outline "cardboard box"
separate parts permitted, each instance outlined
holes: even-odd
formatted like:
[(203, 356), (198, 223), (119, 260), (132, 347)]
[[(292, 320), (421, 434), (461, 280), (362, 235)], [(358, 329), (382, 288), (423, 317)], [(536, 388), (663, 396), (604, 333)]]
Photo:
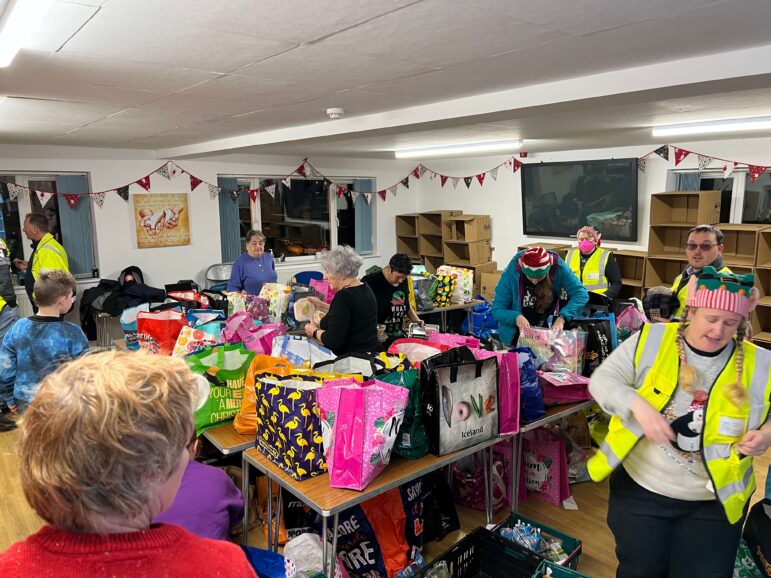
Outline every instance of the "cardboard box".
[(755, 258), (755, 267), (771, 267), (771, 228), (768, 227), (763, 229), (758, 233), (757, 246)]
[(397, 236), (396, 241), (396, 249), (397, 253), (402, 253), (413, 259), (418, 258), (419, 254), (419, 242), (418, 238)]
[(724, 234), (724, 249), (723, 254), (724, 260), (727, 266), (752, 266), (755, 262), (756, 258), (755, 254), (758, 243), (757, 239), (759, 231), (766, 228), (766, 225), (739, 224), (720, 224), (719, 226)]
[(435, 234), (425, 234), (421, 233), (419, 240), (419, 253), (421, 256), (440, 257), (444, 256), (444, 249), (441, 235)]
[(495, 289), (501, 277), (502, 273), (501, 271), (491, 272), (486, 272), (481, 274), (481, 281), (479, 293), (489, 301), (492, 302), (495, 294)]
[(718, 223), (720, 218), (721, 198), (721, 191), (679, 191), (675, 192), (654, 193), (651, 198), (650, 225), (669, 224), (680, 224), (693, 226), (706, 223), (711, 224)]
[(395, 230), (397, 236), (418, 237), (419, 230), (418, 228), (419, 214), (416, 213), (412, 214), (407, 214), (397, 215), (395, 218)]
[(463, 211), (455, 210), (450, 211), (432, 211), (420, 213), (418, 223), (418, 232), (421, 234), (438, 235), (442, 235), (443, 231), (442, 229), (444, 220), (449, 217), (460, 215)]
[(687, 242), (691, 225), (652, 225), (649, 232), (648, 253), (650, 257), (666, 255), (685, 259), (686, 254), (686, 250), (685, 246)]
[(443, 225), (443, 239), (446, 241), (457, 241), (470, 242), (482, 240), (491, 239), (492, 234), (491, 227), (491, 219), (489, 215), (461, 215), (445, 218)]
[(623, 284), (643, 287), (644, 282), (645, 264), (646, 253), (638, 251), (629, 251), (624, 250), (620, 251), (614, 251), (614, 256), (618, 265), (622, 279)]
[(687, 260), (684, 256), (682, 260), (670, 259), (662, 259), (650, 258), (646, 261), (645, 282), (645, 287), (654, 287), (659, 286), (672, 287), (675, 279), (687, 265)]
[(448, 262), (446, 264), (453, 266), (463, 267), (472, 270), (474, 274), (474, 296), (481, 294), (481, 277), (482, 273), (497, 272), (497, 261), (489, 261), (481, 264), (472, 265)]
[(492, 248), (489, 240), (482, 240), (484, 241), (467, 242), (449, 241), (444, 243), (444, 254), (446, 262), (463, 266), (474, 265), (486, 263), (492, 261)]

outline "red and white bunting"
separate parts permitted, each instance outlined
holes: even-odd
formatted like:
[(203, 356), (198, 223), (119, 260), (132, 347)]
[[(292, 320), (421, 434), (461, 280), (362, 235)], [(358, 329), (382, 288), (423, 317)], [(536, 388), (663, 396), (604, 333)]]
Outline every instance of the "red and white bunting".
[(479, 173), (481, 174), (477, 174), (476, 177), (481, 187), (483, 185), (486, 173)]
[(490, 174), (494, 182), (495, 181), (497, 180), (498, 167), (495, 167), (489, 171)]
[(377, 193), (380, 197), (382, 201), (386, 201), (387, 192), (386, 190), (382, 190)]
[(148, 175), (134, 182), (137, 184), (149, 192), (150, 190), (150, 175)]
[(419, 166), (419, 175), (422, 177), (427, 170), (426, 167), (421, 164)]
[(679, 165), (690, 153), (690, 151), (685, 150), (675, 147), (675, 166)]
[(645, 157), (638, 158), (638, 170), (640, 170), (640, 172), (645, 173), (645, 172), (647, 165), (647, 156), (643, 156)]
[(42, 191), (34, 190), (35, 193), (40, 203), (41, 207), (45, 207), (48, 201), (53, 197), (53, 193), (46, 192)]
[(24, 192), (24, 187), (17, 185), (13, 183), (8, 183), (7, 185), (9, 192), (9, 196), (11, 200), (16, 200), (20, 194)]
[(352, 190), (350, 191), (352, 202), (355, 205), (356, 202), (358, 197), (359, 197), (360, 193)]
[(217, 198), (221, 191), (221, 189), (215, 185), (209, 184), (208, 187), (210, 198), (210, 199), (214, 199)]
[(467, 176), (469, 177), (463, 177), (463, 180), (468, 189), (470, 186), (473, 180), (473, 177)]
[(397, 195), (397, 193), (398, 185), (393, 185), (388, 189), (392, 194), (395, 198)]
[(189, 175), (190, 183), (190, 191), (193, 192), (203, 181), (200, 179), (191, 174)]
[(312, 178), (317, 178), (321, 176), (321, 173), (308, 163), (307, 162), (308, 172), (309, 176)]
[(290, 187), (290, 177), (288, 176), (281, 180), (281, 183), (286, 187)]
[(256, 203), (258, 198), (259, 192), (259, 188), (255, 188), (257, 189), (249, 189), (248, 192), (250, 198), (253, 203)]
[(347, 188), (343, 186), (339, 185), (338, 187), (337, 185), (336, 193), (338, 198), (342, 197), (343, 195), (347, 190)]
[(305, 163), (304, 161), (295, 171), (295, 173), (299, 174), (303, 177), (307, 176), (306, 170)]
[(700, 171), (704, 171), (710, 164), (714, 158), (699, 154), (697, 156), (698, 166)]
[(723, 165), (722, 169), (723, 171), (723, 178), (726, 179), (732, 175), (738, 164), (737, 162), (730, 162), (730, 160), (727, 164)]
[(164, 178), (168, 180), (171, 180), (171, 176), (170, 163), (167, 163), (161, 167), (155, 172), (160, 175)]
[(443, 188), (449, 177), (445, 175), (440, 175), (440, 179), (441, 185)]
[(75, 208), (80, 198), (80, 194), (70, 194), (64, 193), (63, 195), (68, 205), (71, 209)]
[(371, 204), (372, 199), (373, 195), (372, 193), (362, 193), (364, 197), (368, 204)]
[(266, 193), (270, 195), (273, 199), (274, 198), (276, 190), (276, 184), (273, 184), (266, 187), (265, 188)]
[(421, 178), (420, 177), (420, 165), (418, 165), (411, 171), (411, 175), (417, 179)]
[(767, 167), (764, 166), (748, 165), (748, 168), (751, 180), (754, 184), (757, 180), (765, 171)]
[(451, 177), (451, 180), (454, 188), (457, 188), (458, 183), (460, 182), (460, 178), (458, 177)]
[(102, 208), (104, 203), (105, 196), (105, 192), (98, 192), (94, 194), (93, 193), (92, 197), (96, 205), (100, 208)]

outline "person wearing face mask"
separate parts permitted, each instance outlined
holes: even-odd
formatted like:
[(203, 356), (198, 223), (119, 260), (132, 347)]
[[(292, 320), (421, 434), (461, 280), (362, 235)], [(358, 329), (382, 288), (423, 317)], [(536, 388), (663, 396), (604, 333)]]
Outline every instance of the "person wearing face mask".
[[(557, 254), (540, 247), (534, 247), (517, 253), (512, 259), (502, 275), (495, 291), (495, 296), (492, 306), (493, 315), (498, 323), (500, 338), (505, 345), (515, 344), (517, 331), (531, 326), (540, 327), (547, 327), (549, 318), (553, 318), (552, 329), (561, 330), (566, 322), (578, 316), (588, 301), (588, 292), (567, 265)], [(569, 299), (563, 309), (559, 307), (559, 299), (564, 289)]]
[(722, 254), (724, 247), (723, 243), (724, 237), (722, 232), (717, 226), (705, 224), (692, 228), (689, 232), (686, 247), (686, 255), (689, 263), (684, 270), (675, 278), (672, 289), (679, 301), (679, 306), (674, 315), (675, 319), (681, 319), (685, 310), (686, 298), (686, 290), (690, 277), (694, 275), (698, 277), (705, 266), (711, 266), (720, 273), (731, 273), (730, 269), (724, 265)]
[(771, 401), (770, 352), (745, 341), (749, 316), (759, 297), (752, 275), (732, 275), (705, 265), (699, 277), (692, 275), (688, 283), (686, 304), (682, 322), (645, 324), (639, 333), (622, 343), (593, 373), (588, 390), (605, 411), (613, 415), (606, 440), (587, 464), (589, 474), (596, 482), (610, 476), (608, 524), (616, 539), (619, 578), (683, 576), (716, 577), (731, 576), (747, 507), (756, 486), (753, 470), (753, 456), (761, 456), (771, 445)]
[(619, 268), (612, 252), (600, 247), (601, 234), (596, 228), (589, 226), (584, 226), (577, 231), (578, 248), (573, 248), (567, 253), (566, 260), (571, 270), (581, 281), (587, 291), (604, 295), (610, 302), (617, 296), (622, 286), (622, 280)]

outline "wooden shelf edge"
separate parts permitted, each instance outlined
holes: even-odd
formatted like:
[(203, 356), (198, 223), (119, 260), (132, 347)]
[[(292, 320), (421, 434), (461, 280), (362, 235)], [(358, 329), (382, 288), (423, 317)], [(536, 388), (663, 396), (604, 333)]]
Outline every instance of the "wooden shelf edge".
[(626, 278), (622, 277), (622, 285), (625, 286), (642, 287), (643, 285), (643, 280), (641, 279), (636, 279)]

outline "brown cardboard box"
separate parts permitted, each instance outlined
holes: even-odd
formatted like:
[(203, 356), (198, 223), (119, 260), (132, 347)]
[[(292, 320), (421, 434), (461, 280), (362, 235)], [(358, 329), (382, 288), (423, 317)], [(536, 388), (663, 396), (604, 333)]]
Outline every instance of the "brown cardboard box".
[(446, 218), (443, 224), (443, 239), (446, 241), (457, 241), (470, 242), (491, 239), (492, 234), (491, 227), (491, 219), (489, 215), (460, 215)]
[(443, 235), (442, 224), (446, 218), (458, 215), (462, 213), (462, 211), (456, 210), (450, 211), (434, 211), (424, 212), (419, 214), (417, 230), (419, 234), (436, 235)]
[(480, 291), (479, 293), (489, 301), (492, 302), (494, 298), (496, 286), (500, 280), (502, 273), (501, 271), (491, 272), (486, 272), (481, 274), (481, 280)]
[(756, 254), (756, 258), (755, 263), (756, 267), (771, 267), (771, 227), (764, 228), (758, 234)]
[(719, 219), (721, 203), (721, 191), (678, 191), (674, 192), (655, 193), (651, 196), (650, 225), (673, 224), (678, 224), (694, 226), (705, 223), (717, 223)]
[(473, 265), (449, 262), (445, 263), (448, 265), (466, 268), (472, 270), (474, 275), (474, 296), (481, 294), (481, 274), (497, 271), (497, 261), (489, 261), (484, 263)]
[(416, 212), (413, 214), (407, 214), (397, 215), (395, 219), (396, 236), (417, 237), (419, 232), (418, 224), (419, 216)]
[(718, 224), (724, 234), (724, 245), (723, 258), (727, 266), (750, 266), (754, 265), (756, 258), (755, 253), (757, 245), (757, 237), (759, 231), (766, 228), (766, 225), (743, 224)]
[(454, 241), (444, 242), (444, 255), (446, 263), (451, 263), (463, 266), (481, 264), (490, 262), (492, 258), (492, 249), (490, 240), (482, 240), (484, 241), (466, 242), (462, 242)]

